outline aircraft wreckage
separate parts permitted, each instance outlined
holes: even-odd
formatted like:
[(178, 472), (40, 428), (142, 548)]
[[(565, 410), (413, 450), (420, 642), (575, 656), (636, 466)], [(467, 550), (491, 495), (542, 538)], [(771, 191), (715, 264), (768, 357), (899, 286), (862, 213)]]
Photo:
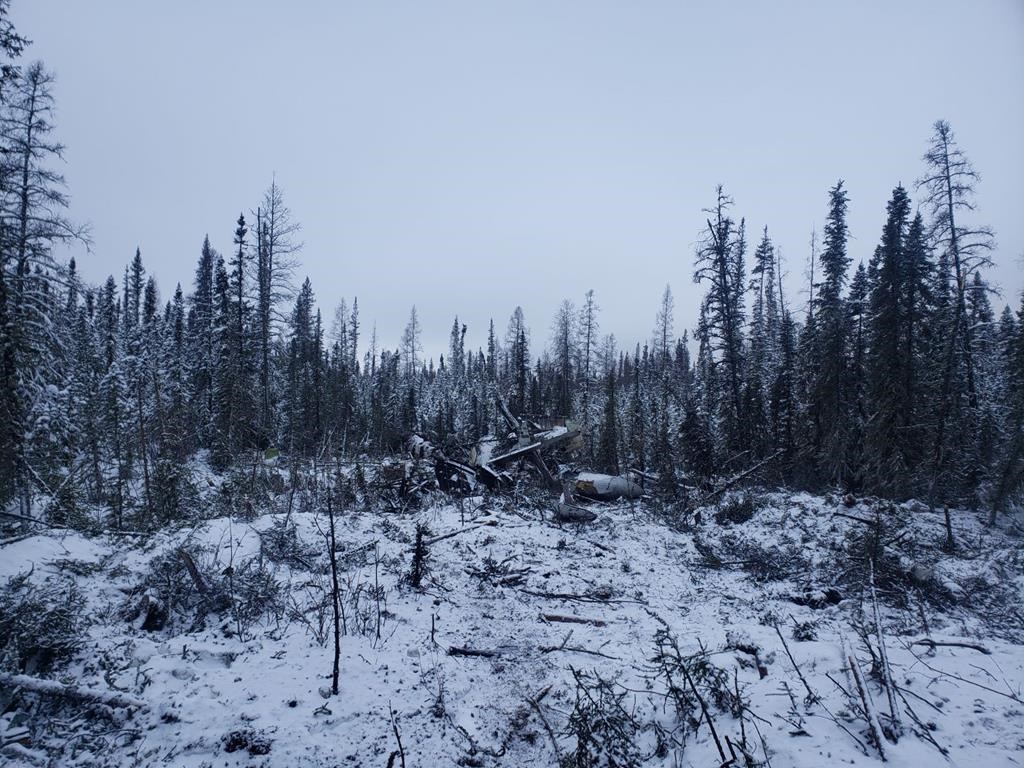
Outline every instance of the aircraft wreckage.
[(623, 498), (638, 499), (643, 495), (643, 487), (626, 476), (581, 472), (566, 488), (544, 456), (556, 448), (573, 453), (582, 447), (582, 431), (569, 419), (515, 417), (501, 398), (497, 400), (498, 409), (510, 431), (505, 441), (493, 436), (486, 437), (470, 448), (461, 459), (452, 456), (419, 435), (410, 436), (408, 446), (413, 459), (433, 460), (438, 483), (442, 490), (470, 492), (480, 484), (494, 491), (513, 486), (516, 469), (528, 464), (536, 470), (544, 484), (553, 490), (561, 490), (591, 500), (610, 501)]

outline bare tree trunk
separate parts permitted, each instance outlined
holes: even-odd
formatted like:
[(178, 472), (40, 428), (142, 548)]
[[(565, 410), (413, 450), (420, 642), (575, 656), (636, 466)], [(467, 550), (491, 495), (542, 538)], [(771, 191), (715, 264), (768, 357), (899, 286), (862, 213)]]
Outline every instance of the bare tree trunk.
[(955, 222), (955, 209), (952, 178), (949, 160), (948, 142), (944, 138), (944, 180), (946, 191), (946, 202), (950, 231), (950, 251), (953, 257), (957, 286), (957, 305), (958, 323), (963, 324), (963, 348), (965, 359), (969, 402), (973, 409), (977, 404), (974, 377), (971, 332), (970, 324), (966, 322), (966, 307), (965, 303), (966, 275), (962, 268), (958, 234)]
[(153, 509), (150, 484), (150, 480), (147, 438), (144, 421), (142, 389), (142, 383), (140, 378), (137, 388), (137, 408), (140, 438), (140, 448), (142, 456), (144, 476), (144, 487), (147, 511), (152, 515)]
[(332, 498), (332, 489), (328, 486), (327, 495), (327, 506), (329, 521), (329, 558), (331, 567), (333, 620), (334, 650), (332, 674), (332, 695), (339, 695), (339, 680), (341, 639), (339, 606), (340, 602), (340, 593), (337, 564), (335, 519)]

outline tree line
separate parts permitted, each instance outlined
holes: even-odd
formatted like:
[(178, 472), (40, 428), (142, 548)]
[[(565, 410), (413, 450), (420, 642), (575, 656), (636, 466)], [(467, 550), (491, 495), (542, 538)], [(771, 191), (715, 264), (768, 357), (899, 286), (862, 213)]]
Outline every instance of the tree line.
[[(856, 262), (849, 252), (847, 189), (840, 180), (827, 193), (821, 244), (812, 237), (806, 300), (796, 304), (783, 291), (782, 267), (767, 226), (748, 241), (747, 225), (721, 186), (711, 200), (694, 258), (693, 280), (705, 289), (693, 332), (675, 333), (672, 291), (665, 287), (650, 338), (625, 349), (601, 329), (599, 305), (593, 291), (557, 307), (546, 343), (536, 343), (521, 308), (515, 307), (502, 334), (491, 320), (483, 347), (470, 348), (465, 324), (453, 318), (448, 352), (436, 361), (424, 359), (415, 307), (398, 345), (390, 348), (364, 329), (355, 297), (324, 322), (309, 279), (296, 286), (299, 229), (275, 180), (254, 209), (239, 214), (226, 255), (203, 239), (191, 287), (177, 286), (164, 298), (138, 250), (123, 272), (95, 286), (81, 280), (74, 261), (59, 264), (54, 249), (88, 235), (68, 219), (65, 180), (54, 168), (63, 148), (54, 140), (52, 76), (42, 64), (3, 67), (0, 108), (0, 504), (19, 503), (21, 514), (34, 515), (33, 498), (46, 498), (50, 515), (65, 520), (84, 503), (108, 507), (113, 525), (165, 522), (181, 515), (195, 485), (193, 457), (203, 456), (217, 471), (252, 463), (276, 450), (288, 460), (389, 455), (415, 432), (443, 446), (467, 446), (505, 429), (496, 404), (500, 396), (516, 414), (557, 414), (577, 421), (585, 433), (579, 464), (614, 473), (635, 469), (652, 478), (657, 492), (668, 499), (765, 459), (769, 480), (796, 488), (848, 491), (1003, 509), (1020, 492), (1024, 462), (1024, 308), (994, 314), (985, 273), (993, 246), (991, 231), (972, 223), (977, 175), (946, 122), (936, 122), (914, 189), (894, 188), (873, 254)], [(5, 20), (7, 1), (0, 0), (0, 44), (12, 61), (26, 43)]]

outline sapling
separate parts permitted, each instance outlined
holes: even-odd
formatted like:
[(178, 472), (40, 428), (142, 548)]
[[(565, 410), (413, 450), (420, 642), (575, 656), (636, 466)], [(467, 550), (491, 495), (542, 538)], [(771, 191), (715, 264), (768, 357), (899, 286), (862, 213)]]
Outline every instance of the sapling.
[(417, 523), (415, 541), (412, 560), (407, 580), (414, 589), (421, 589), (424, 577), (428, 575), (430, 566), (430, 556), (428, 540), (430, 532), (426, 525), (422, 523)]
[(341, 635), (339, 606), (340, 600), (336, 547), (336, 532), (331, 489), (328, 487), (327, 500), (327, 507), (329, 523), (329, 557), (331, 569), (332, 585), (332, 605), (334, 648), (332, 675), (332, 695), (339, 695), (340, 639)]

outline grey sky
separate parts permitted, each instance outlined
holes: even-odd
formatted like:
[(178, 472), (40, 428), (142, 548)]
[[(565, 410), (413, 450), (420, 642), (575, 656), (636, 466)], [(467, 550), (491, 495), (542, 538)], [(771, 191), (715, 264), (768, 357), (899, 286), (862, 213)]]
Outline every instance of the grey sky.
[(824, 219), (827, 190), (840, 176), (848, 181), (853, 258), (867, 260), (878, 241), (891, 188), (901, 180), (911, 191), (934, 119), (947, 118), (982, 177), (976, 221), (995, 227), (999, 245), (990, 277), (1016, 306), (1024, 248), (1024, 4), (1018, 0), (883, 2), (514, 2), (327, 2), (80, 0), (13, 0), (12, 17), (20, 32), (35, 40), (26, 58), (41, 58), (57, 73), (58, 135), (66, 144), (73, 217), (92, 223), (95, 253), (78, 257), (81, 271), (91, 282), (120, 271), (138, 243), (166, 298), (179, 280), (188, 291), (203, 235), (227, 253), (237, 212), (255, 207), (274, 172), (304, 233), (303, 268), (328, 319), (340, 297), (358, 295), (366, 331), (375, 320), (382, 343), (396, 347), (412, 303), (418, 306), (428, 353), (443, 352), (454, 313), (469, 324), (469, 345), (483, 346), (490, 316), (502, 335), (514, 304), (522, 304), (538, 349), (560, 300), (595, 288), (603, 329), (628, 346), (650, 334), (663, 285), (670, 282), (676, 297), (676, 330), (694, 326), (700, 289), (691, 282), (693, 247), (717, 183), (725, 184), (754, 239), (765, 223), (784, 256), (794, 290), (803, 273), (810, 230)]

